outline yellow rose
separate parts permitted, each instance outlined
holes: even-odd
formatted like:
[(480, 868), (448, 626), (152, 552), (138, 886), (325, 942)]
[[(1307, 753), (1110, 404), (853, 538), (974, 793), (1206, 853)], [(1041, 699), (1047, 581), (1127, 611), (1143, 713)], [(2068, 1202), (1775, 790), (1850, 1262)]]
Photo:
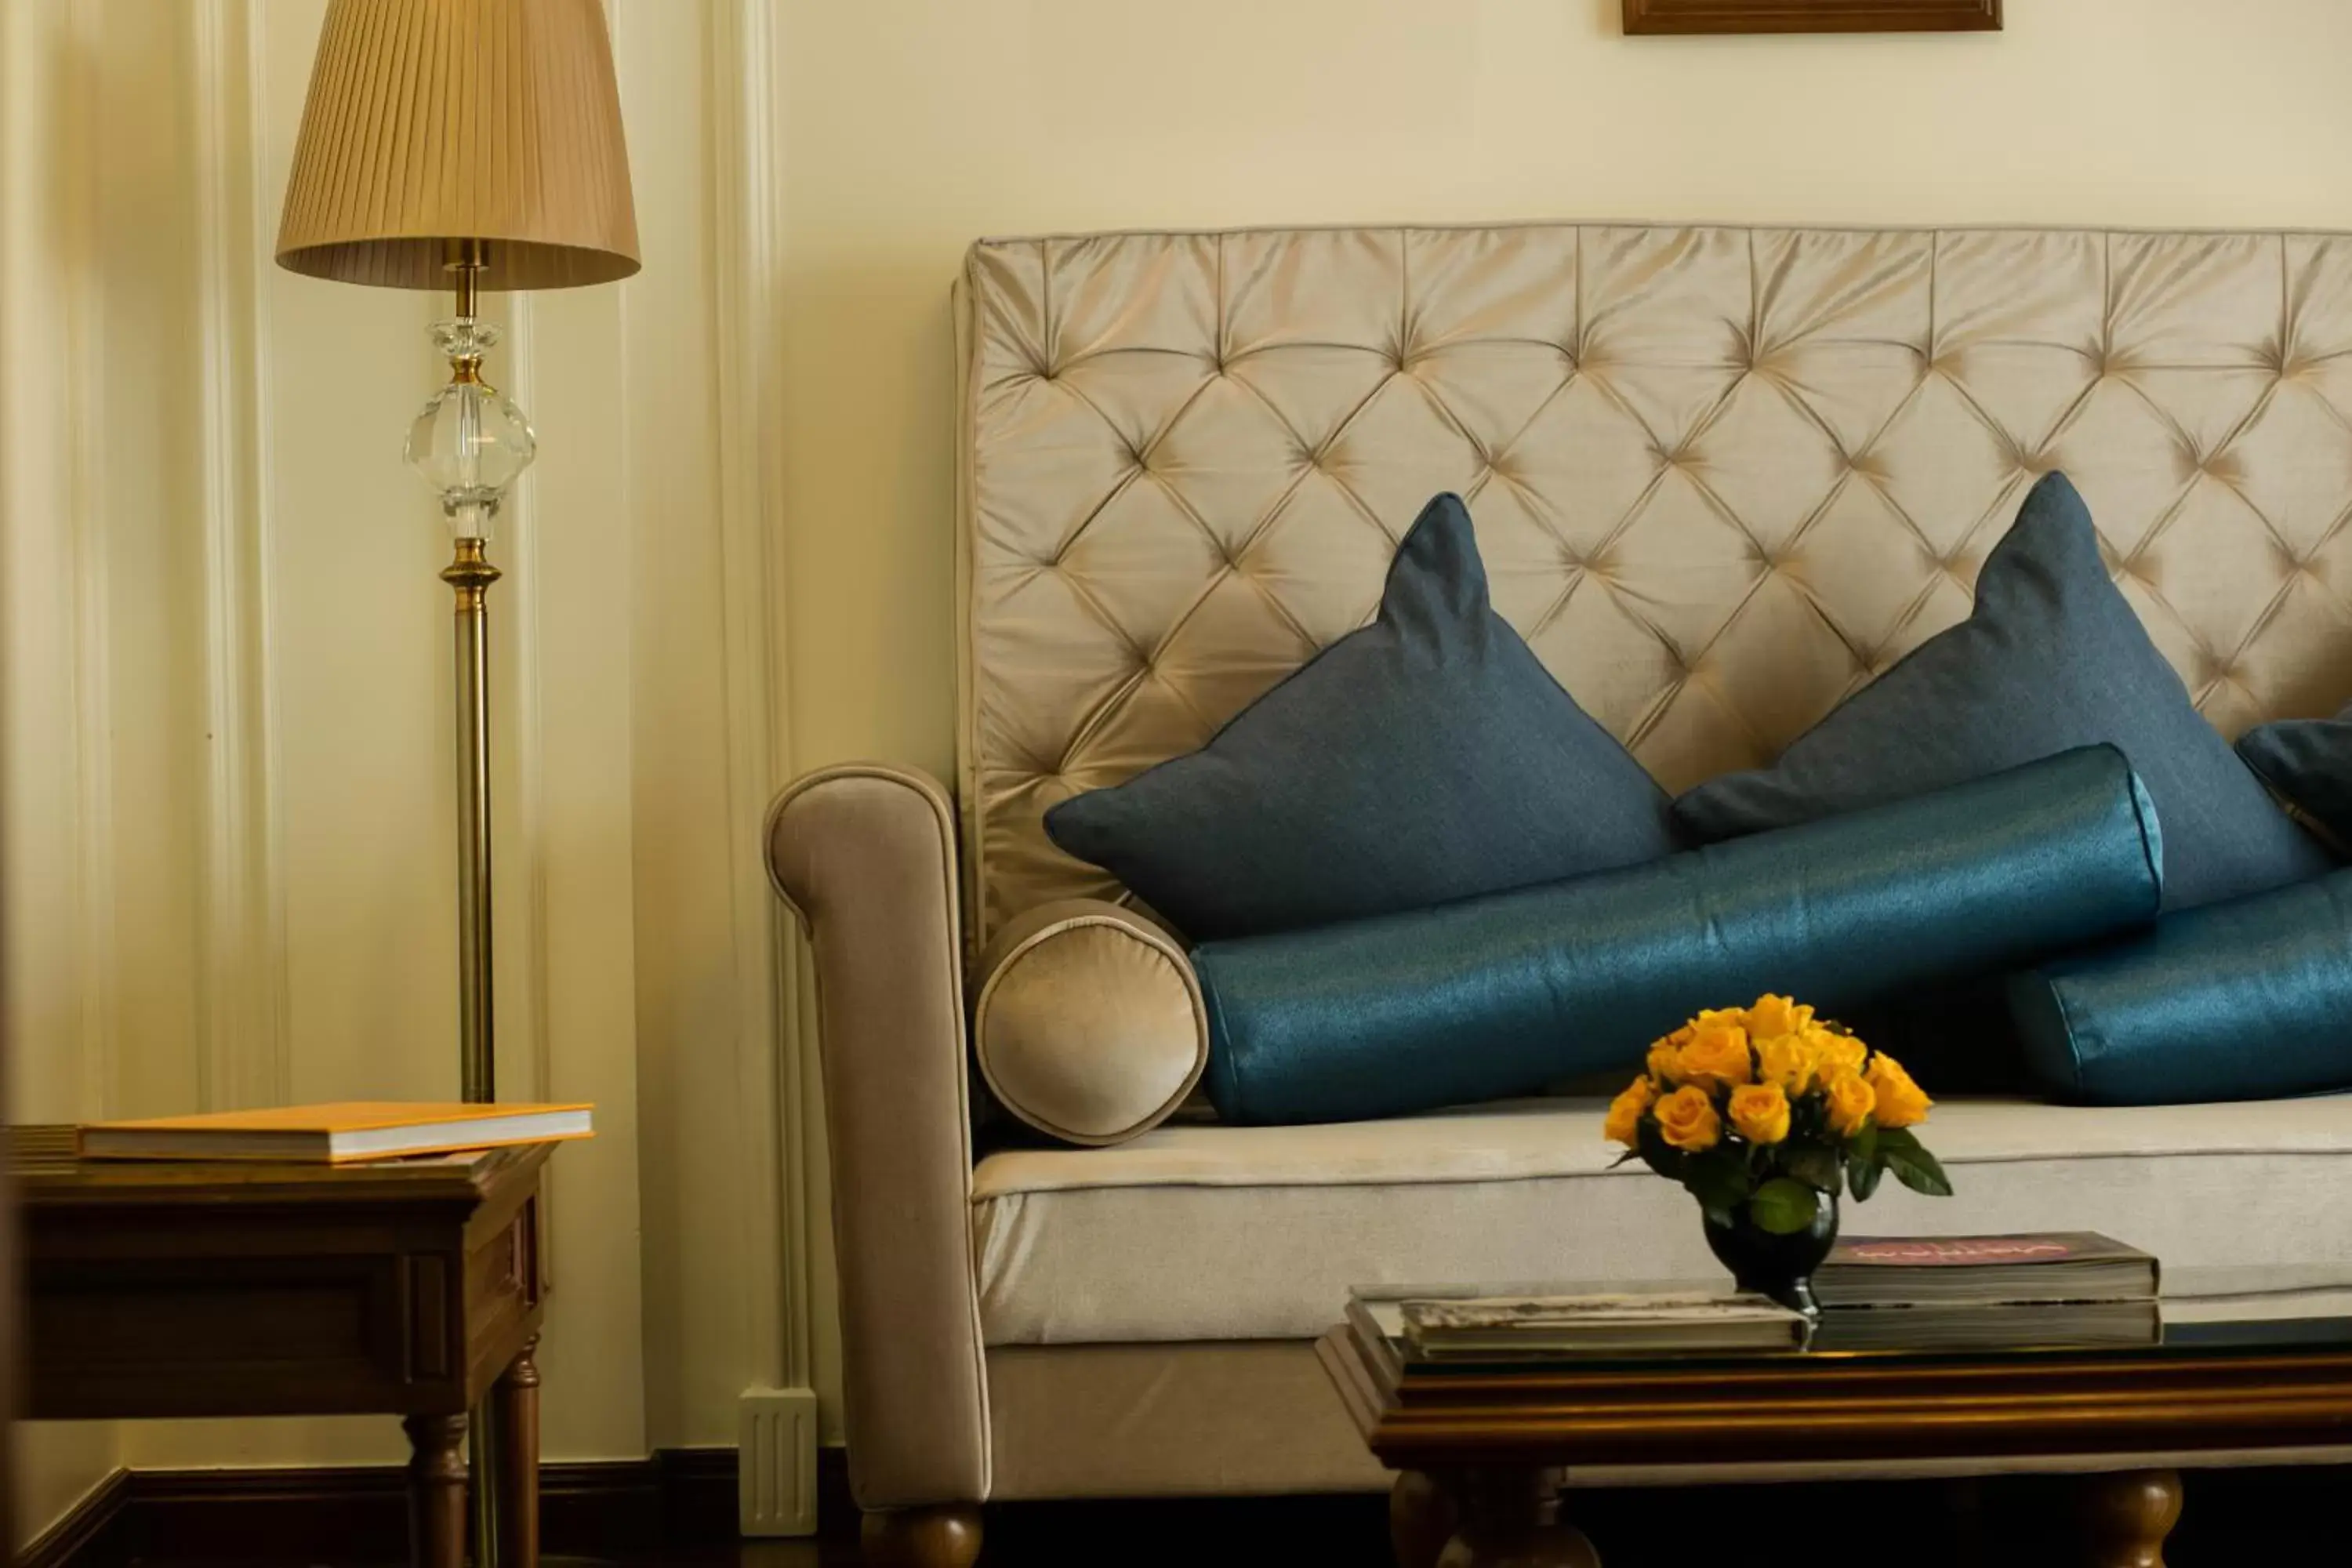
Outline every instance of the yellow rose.
[(1657, 1099), (1658, 1089), (1648, 1076), (1635, 1079), (1611, 1104), (1604, 1127), (1604, 1137), (1630, 1148), (1637, 1147), (1640, 1120)]
[(1694, 1085), (1679, 1089), (1657, 1100), (1655, 1113), (1661, 1135), (1670, 1146), (1688, 1152), (1701, 1152), (1714, 1147), (1720, 1138), (1720, 1120), (1706, 1091)]
[(1648, 1076), (1663, 1083), (1673, 1083), (1678, 1077), (1679, 1044), (1670, 1036), (1654, 1042), (1649, 1049), (1645, 1061), (1645, 1070)]
[(1875, 1097), (1875, 1117), (1880, 1126), (1891, 1129), (1906, 1128), (1926, 1120), (1933, 1103), (1895, 1059), (1882, 1053), (1871, 1058), (1866, 1079)]
[(1774, 1084), (1788, 1096), (1798, 1096), (1809, 1091), (1814, 1085), (1820, 1062), (1817, 1051), (1801, 1035), (1790, 1035), (1759, 1040), (1756, 1047), (1760, 1065), (1759, 1076), (1762, 1082)]
[(1853, 1071), (1840, 1071), (1826, 1085), (1826, 1102), (1829, 1125), (1840, 1138), (1850, 1138), (1860, 1131), (1875, 1108), (1876, 1096), (1869, 1082)]
[(1767, 994), (1748, 1009), (1748, 1029), (1759, 1040), (1796, 1034), (1813, 1020), (1813, 1010), (1810, 1005), (1798, 1004), (1789, 997)]
[(1739, 1086), (1732, 1091), (1728, 1104), (1729, 1116), (1736, 1131), (1751, 1142), (1762, 1145), (1777, 1144), (1788, 1138), (1791, 1110), (1787, 1097), (1780, 1084), (1768, 1083)]
[(1822, 1078), (1825, 1080), (1840, 1072), (1863, 1073), (1868, 1054), (1867, 1045), (1855, 1037), (1840, 1033), (1817, 1024), (1806, 1026), (1801, 1034), (1815, 1051)]
[(1747, 1032), (1737, 1025), (1702, 1024), (1690, 1043), (1681, 1048), (1677, 1057), (1677, 1077), (1684, 1081), (1734, 1086), (1752, 1082), (1752, 1066)]

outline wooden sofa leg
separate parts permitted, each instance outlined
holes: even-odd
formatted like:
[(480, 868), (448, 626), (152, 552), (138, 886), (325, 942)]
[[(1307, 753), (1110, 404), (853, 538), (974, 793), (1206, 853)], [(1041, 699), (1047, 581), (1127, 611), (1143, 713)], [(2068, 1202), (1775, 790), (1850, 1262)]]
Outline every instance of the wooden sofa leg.
[(861, 1527), (863, 1558), (869, 1568), (971, 1568), (980, 1554), (982, 1537), (981, 1510), (974, 1504), (957, 1504), (866, 1513)]
[(2090, 1476), (2076, 1484), (2093, 1568), (2164, 1568), (2163, 1544), (2180, 1515), (2184, 1498), (2181, 1479), (2177, 1470), (2153, 1470)]

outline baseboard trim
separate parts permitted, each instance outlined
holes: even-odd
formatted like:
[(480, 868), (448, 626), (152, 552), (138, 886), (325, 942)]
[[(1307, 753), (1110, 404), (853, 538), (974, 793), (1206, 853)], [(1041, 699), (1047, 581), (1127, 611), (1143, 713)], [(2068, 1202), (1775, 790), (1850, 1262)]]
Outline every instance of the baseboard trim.
[(120, 1561), (119, 1555), (110, 1555), (107, 1537), (120, 1517), (129, 1485), (130, 1471), (117, 1468), (13, 1559), (17, 1568), (84, 1568), (84, 1564), (110, 1563)]
[[(18, 1556), (18, 1568), (129, 1568), (135, 1563), (373, 1563), (402, 1561), (406, 1527), (404, 1474), (399, 1466), (118, 1471)], [(551, 1462), (541, 1468), (542, 1541), (550, 1554), (601, 1555), (735, 1541), (737, 1537), (738, 1455), (732, 1447), (662, 1449), (641, 1460)], [(855, 1527), (844, 1482), (824, 1483), (843, 1474), (838, 1450), (828, 1450), (832, 1462), (820, 1464), (820, 1488), (829, 1528)]]

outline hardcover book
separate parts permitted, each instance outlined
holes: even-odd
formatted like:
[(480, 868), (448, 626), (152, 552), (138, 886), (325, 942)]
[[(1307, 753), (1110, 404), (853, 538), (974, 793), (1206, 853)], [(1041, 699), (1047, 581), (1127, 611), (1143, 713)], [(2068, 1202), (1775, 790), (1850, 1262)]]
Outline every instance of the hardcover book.
[(1393, 1344), (1401, 1341), (1405, 1360), (1432, 1362), (1655, 1354), (1790, 1351), (1803, 1348), (1810, 1325), (1803, 1317), (1759, 1296), (1696, 1292), (1412, 1299), (1351, 1302), (1350, 1321)]
[(488, 1104), (416, 1102), (332, 1102), (263, 1110), (88, 1124), (80, 1130), (80, 1151), (85, 1159), (254, 1160), (339, 1163), (590, 1137), (593, 1106), (589, 1104)]
[(2156, 1257), (2095, 1233), (2045, 1234), (1941, 1237), (1853, 1237), (1841, 1241), (1813, 1278), (1814, 1294), (1823, 1309), (1893, 1306), (1966, 1305), (2155, 1300), (2158, 1293), (2159, 1269)]
[(2164, 1338), (2159, 1308), (2154, 1300), (2137, 1300), (1899, 1306), (1824, 1310), (1810, 1347), (1822, 1352), (1983, 1350), (2006, 1351), (2116, 1347), (2157, 1344)]

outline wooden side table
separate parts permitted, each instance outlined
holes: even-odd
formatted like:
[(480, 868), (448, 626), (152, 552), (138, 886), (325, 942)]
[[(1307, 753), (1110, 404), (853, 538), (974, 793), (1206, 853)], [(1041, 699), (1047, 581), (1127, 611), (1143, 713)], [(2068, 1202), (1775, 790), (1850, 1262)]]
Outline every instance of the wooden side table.
[(543, 1258), (541, 1176), (551, 1145), (526, 1145), (442, 1159), (336, 1168), (293, 1164), (86, 1162), (74, 1158), (70, 1129), (11, 1129), (23, 1223), (29, 1417), (47, 1419), (398, 1414), (410, 1438), (411, 1561), (422, 1568), (461, 1568), (467, 1554), (467, 1468), (461, 1452), (470, 1409), (490, 1395), (500, 1429), (495, 1509), (501, 1568), (535, 1568), (538, 1559), (538, 1375), (533, 1358), (548, 1288)]

